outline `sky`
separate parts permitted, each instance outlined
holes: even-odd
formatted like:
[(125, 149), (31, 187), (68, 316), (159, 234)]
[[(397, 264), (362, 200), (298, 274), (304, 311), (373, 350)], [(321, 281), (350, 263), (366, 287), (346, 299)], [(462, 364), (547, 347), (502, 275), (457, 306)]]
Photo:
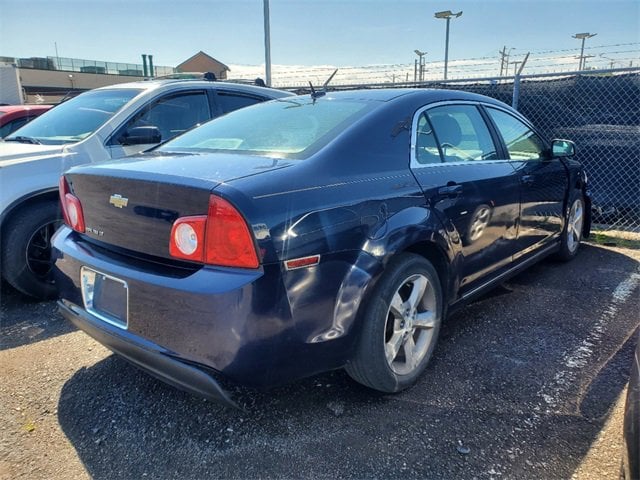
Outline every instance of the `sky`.
[[(575, 55), (580, 43), (570, 35), (581, 32), (598, 33), (586, 46), (632, 44), (636, 46), (612, 47), (606, 51), (638, 50), (640, 41), (640, 0), (419, 0), (380, 1), (376, 0), (270, 0), (272, 61), (273, 65), (304, 66), (330, 65), (340, 67), (348, 66), (414, 64), (415, 48), (427, 52), (427, 62), (440, 62), (444, 57), (445, 21), (433, 18), (434, 12), (444, 10), (463, 11), (463, 16), (451, 21), (450, 60), (497, 56), (503, 46), (511, 47), (514, 58), (529, 51), (539, 56), (550, 55), (542, 52), (570, 50), (569, 55)], [(56, 56), (56, 43), (59, 56), (141, 64), (141, 53), (153, 54), (155, 65), (175, 66), (201, 50), (232, 67), (232, 72), (260, 71), (247, 66), (264, 64), (263, 0), (222, 1), (218, 0), (81, 0), (0, 0), (0, 56), (30, 57)]]

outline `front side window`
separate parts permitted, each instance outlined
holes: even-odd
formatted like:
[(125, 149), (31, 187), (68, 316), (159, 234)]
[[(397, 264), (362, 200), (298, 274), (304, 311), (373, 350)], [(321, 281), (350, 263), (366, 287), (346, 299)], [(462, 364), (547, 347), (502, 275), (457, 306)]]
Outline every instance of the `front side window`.
[(476, 161), (497, 159), (497, 151), (488, 128), (477, 107), (470, 105), (447, 105), (427, 110), (427, 115), (435, 133), (436, 139), (440, 147), (445, 162)]
[(536, 134), (525, 124), (513, 116), (503, 111), (492, 108), (487, 108), (487, 111), (491, 117), (503, 139), (508, 151), (510, 159), (517, 160), (536, 160), (544, 158), (546, 149), (544, 143), (540, 137)]
[(343, 100), (324, 98), (315, 101), (304, 97), (263, 103), (235, 111), (218, 118), (163, 145), (157, 150), (171, 152), (194, 152), (203, 151), (265, 155), (290, 158), (305, 158), (322, 146), (328, 143), (365, 112), (380, 104), (376, 102)]
[(84, 93), (53, 108), (31, 121), (7, 138), (8, 141), (17, 136), (31, 138), (40, 143), (54, 145), (78, 142), (87, 137), (107, 122), (110, 118), (143, 90), (132, 88), (115, 88), (106, 90), (95, 90)]
[(147, 107), (131, 121), (127, 125), (126, 129), (145, 126), (153, 126), (159, 129), (162, 141), (168, 140), (199, 124), (206, 122), (211, 118), (207, 94), (202, 91), (177, 94), (163, 97)]

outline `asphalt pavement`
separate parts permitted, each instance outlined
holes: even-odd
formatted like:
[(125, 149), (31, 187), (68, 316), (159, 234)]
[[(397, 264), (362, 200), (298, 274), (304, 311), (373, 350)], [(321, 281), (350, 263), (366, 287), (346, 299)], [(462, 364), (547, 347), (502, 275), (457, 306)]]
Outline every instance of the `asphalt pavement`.
[[(620, 447), (618, 429), (621, 397), (627, 382), (640, 319), (640, 251), (584, 245), (577, 259), (567, 264), (545, 260), (447, 319), (430, 365), (415, 387), (398, 395), (380, 395), (354, 383), (343, 371), (330, 372), (270, 391), (239, 389), (234, 393), (247, 410), (228, 409), (168, 387), (115, 356), (61, 318), (53, 302), (33, 303), (3, 284), (0, 303), (0, 478), (84, 478), (109, 479), (150, 478), (470, 478), (601, 478), (618, 473)], [(594, 448), (603, 460), (589, 464)], [(608, 425), (607, 440), (601, 441)]]

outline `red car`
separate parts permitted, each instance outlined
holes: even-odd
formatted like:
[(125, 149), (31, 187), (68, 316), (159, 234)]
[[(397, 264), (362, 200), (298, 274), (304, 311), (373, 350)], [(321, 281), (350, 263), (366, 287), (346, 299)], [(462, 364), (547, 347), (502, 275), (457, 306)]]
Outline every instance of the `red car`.
[(0, 106), (0, 138), (4, 138), (38, 116), (50, 109), (52, 105), (15, 105), (13, 106)]

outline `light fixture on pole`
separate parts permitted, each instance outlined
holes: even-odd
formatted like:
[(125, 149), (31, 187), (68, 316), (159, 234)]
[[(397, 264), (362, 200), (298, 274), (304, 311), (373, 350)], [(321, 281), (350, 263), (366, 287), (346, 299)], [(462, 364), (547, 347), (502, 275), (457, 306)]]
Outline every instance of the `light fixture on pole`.
[(422, 82), (423, 80), (424, 82), (424, 74), (425, 64), (423, 58), (427, 53), (428, 52), (423, 52), (415, 48), (414, 52), (419, 58), (419, 70), (418, 81)]
[(615, 65), (618, 61), (612, 58), (605, 56), (604, 54), (600, 54), (600, 57), (610, 62), (609, 67), (610, 69), (614, 69), (615, 67)]
[(436, 12), (434, 16), (439, 19), (446, 19), (446, 31), (445, 50), (444, 73), (444, 79), (447, 80), (448, 70), (448, 59), (449, 37), (449, 30), (450, 22), (451, 18), (457, 18), (461, 16), (463, 12), (462, 11), (455, 13), (449, 10), (446, 11)]
[(585, 43), (586, 39), (591, 38), (597, 35), (596, 33), (592, 34), (587, 32), (585, 33), (578, 33), (572, 36), (573, 38), (581, 40), (581, 52), (579, 58), (579, 66), (578, 70), (581, 71), (585, 68), (585, 61), (584, 51)]

